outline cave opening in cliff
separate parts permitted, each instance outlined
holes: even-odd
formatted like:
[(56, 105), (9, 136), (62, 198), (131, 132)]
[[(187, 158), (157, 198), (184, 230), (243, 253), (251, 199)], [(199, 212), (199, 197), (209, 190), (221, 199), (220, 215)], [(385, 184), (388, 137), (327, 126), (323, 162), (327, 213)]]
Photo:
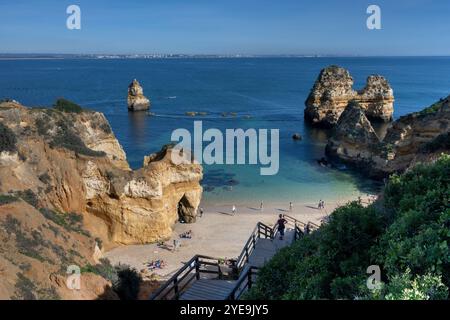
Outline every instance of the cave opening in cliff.
[(195, 217), (196, 219), (195, 213), (195, 209), (190, 202), (186, 195), (182, 195), (184, 196), (179, 200), (177, 208), (178, 212), (178, 221), (182, 223), (190, 223), (195, 222)]

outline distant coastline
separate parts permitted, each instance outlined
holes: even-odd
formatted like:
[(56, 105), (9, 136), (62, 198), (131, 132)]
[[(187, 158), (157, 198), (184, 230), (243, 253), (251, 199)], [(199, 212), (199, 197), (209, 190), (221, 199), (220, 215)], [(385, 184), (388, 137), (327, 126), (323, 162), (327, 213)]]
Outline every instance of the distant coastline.
[(0, 60), (50, 60), (73, 59), (93, 59), (106, 60), (129, 59), (221, 59), (264, 58), (268, 59), (269, 58), (390, 58), (428, 58), (432, 57), (437, 58), (450, 58), (450, 55), (422, 56), (376, 56), (354, 55), (313, 54), (238, 54), (172, 54), (160, 53), (138, 54), (73, 54), (31, 53), (27, 54), (21, 53), (0, 53)]

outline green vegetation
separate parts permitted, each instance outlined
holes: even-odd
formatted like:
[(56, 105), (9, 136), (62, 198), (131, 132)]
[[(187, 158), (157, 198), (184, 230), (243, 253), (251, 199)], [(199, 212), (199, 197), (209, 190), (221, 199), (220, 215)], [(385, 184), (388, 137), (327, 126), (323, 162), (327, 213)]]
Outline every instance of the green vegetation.
[[(447, 299), (450, 280), (450, 156), (444, 155), (434, 164), (420, 165), (400, 176), (395, 175), (391, 177), (380, 200), (366, 208), (355, 201), (334, 211), (330, 216), (330, 220), (317, 231), (301, 239), (291, 246), (282, 250), (260, 270), (257, 283), (248, 293), (245, 298), (250, 299)], [(369, 290), (366, 285), (368, 277), (367, 268), (372, 265), (378, 265), (381, 269), (381, 279), (383, 284), (376, 290)]]
[(18, 150), (16, 146), (17, 140), (16, 136), (13, 131), (1, 122), (0, 123), (0, 153), (4, 151), (10, 152), (14, 152)]
[(60, 120), (57, 124), (59, 128), (58, 134), (54, 137), (49, 146), (53, 148), (57, 147), (61, 147), (75, 152), (79, 154), (88, 156), (97, 157), (101, 157), (105, 156), (105, 153), (101, 151), (95, 151), (87, 147), (81, 138), (72, 131), (69, 127), (67, 121)]
[(75, 113), (79, 113), (83, 112), (83, 111), (82, 107), (77, 104), (73, 102), (63, 98), (59, 98), (54, 105), (54, 108), (62, 112)]
[(26, 277), (21, 273), (17, 273), (17, 280), (15, 286), (15, 295), (11, 298), (14, 300), (36, 300), (37, 298), (34, 292), (36, 289), (36, 287), (32, 281)]
[(31, 205), (31, 206), (36, 207), (38, 206), (38, 199), (36, 195), (31, 189), (27, 189), (27, 190), (18, 191), (14, 192), (14, 195), (19, 198)]
[(425, 115), (430, 114), (436, 112), (446, 103), (447, 99), (442, 99), (441, 97), (441, 99), (430, 106), (416, 113), (419, 115)]
[(0, 195), (0, 206), (15, 202), (19, 200), (17, 197), (10, 195)]
[(43, 216), (47, 219), (51, 220), (51, 221), (67, 230), (79, 233), (84, 235), (90, 237), (89, 231), (84, 230), (83, 225), (83, 217), (81, 214), (73, 213), (59, 213), (55, 211), (45, 208), (39, 210)]
[(22, 273), (17, 273), (17, 280), (15, 286), (15, 295), (10, 299), (17, 300), (38, 300), (36, 299), (45, 300), (59, 300), (60, 298), (55, 288), (52, 286), (49, 288), (44, 288), (36, 285)]
[(138, 272), (133, 268), (127, 265), (120, 264), (115, 266), (112, 265), (108, 259), (101, 259), (100, 264), (94, 265), (88, 265), (82, 268), (81, 271), (83, 273), (90, 272), (99, 275), (108, 280), (112, 283), (112, 288), (118, 295), (121, 300), (135, 300), (137, 299), (142, 279)]

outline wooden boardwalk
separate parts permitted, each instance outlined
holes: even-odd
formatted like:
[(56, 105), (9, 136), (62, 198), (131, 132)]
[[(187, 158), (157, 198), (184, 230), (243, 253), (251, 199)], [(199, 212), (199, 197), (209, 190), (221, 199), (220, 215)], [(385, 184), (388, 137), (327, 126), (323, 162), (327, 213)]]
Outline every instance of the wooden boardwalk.
[[(180, 300), (226, 300), (227, 298), (235, 287), (239, 280), (226, 280), (204, 279), (200, 279), (192, 284), (180, 297)], [(294, 235), (295, 231), (292, 229), (286, 229), (284, 240), (279, 240), (278, 236), (274, 239), (265, 239), (261, 238), (257, 241), (254, 249), (251, 253), (246, 267), (255, 267), (260, 268), (276, 254), (280, 249), (289, 245), (294, 241)]]

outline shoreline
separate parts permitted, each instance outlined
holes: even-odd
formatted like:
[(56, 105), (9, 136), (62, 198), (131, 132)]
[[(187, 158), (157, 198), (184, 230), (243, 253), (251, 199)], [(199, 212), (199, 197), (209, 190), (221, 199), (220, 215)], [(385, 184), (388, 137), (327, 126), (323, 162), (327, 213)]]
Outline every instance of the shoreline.
[[(164, 243), (165, 247), (160, 247), (156, 244), (130, 245), (124, 245), (116, 247), (104, 253), (104, 257), (109, 259), (112, 264), (128, 264), (142, 274), (146, 279), (166, 280), (194, 255), (199, 254), (219, 258), (234, 258), (238, 256), (258, 222), (262, 222), (270, 226), (274, 224), (279, 214), (287, 214), (303, 222), (309, 221), (320, 224), (322, 219), (326, 217), (338, 207), (350, 201), (358, 200), (355, 198), (350, 198), (335, 202), (327, 202), (325, 198), (325, 209), (317, 209), (317, 203), (310, 202), (304, 203), (293, 203), (293, 210), (289, 212), (289, 203), (282, 205), (278, 203), (265, 203), (262, 212), (259, 203), (255, 206), (255, 202), (251, 201), (252, 205), (237, 205), (236, 215), (232, 215), (231, 206), (227, 205), (207, 206), (203, 207), (204, 212), (203, 217), (199, 217), (196, 223), (191, 224), (179, 223), (174, 224), (172, 237)], [(150, 261), (163, 260), (166, 265), (163, 269), (148, 270), (147, 265)], [(192, 239), (179, 239), (179, 234), (192, 230)], [(180, 240), (180, 248), (176, 251), (172, 251), (174, 238)], [(367, 204), (374, 199), (370, 197), (361, 197), (362, 204)]]

